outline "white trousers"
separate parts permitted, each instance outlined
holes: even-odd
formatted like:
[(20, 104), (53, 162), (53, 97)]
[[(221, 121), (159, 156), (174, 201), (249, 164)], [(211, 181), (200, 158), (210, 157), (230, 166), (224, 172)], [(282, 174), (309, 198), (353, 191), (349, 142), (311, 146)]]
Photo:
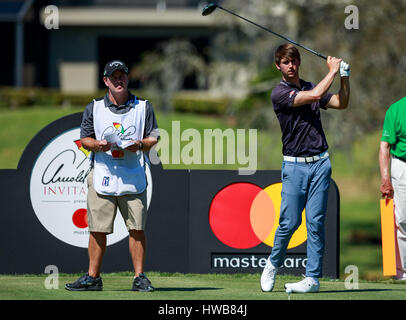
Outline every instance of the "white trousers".
[(396, 230), (397, 244), (397, 278), (402, 278), (406, 279), (406, 162), (403, 161), (396, 158), (392, 157), (391, 164), (391, 177), (392, 183), (394, 190), (394, 198)]

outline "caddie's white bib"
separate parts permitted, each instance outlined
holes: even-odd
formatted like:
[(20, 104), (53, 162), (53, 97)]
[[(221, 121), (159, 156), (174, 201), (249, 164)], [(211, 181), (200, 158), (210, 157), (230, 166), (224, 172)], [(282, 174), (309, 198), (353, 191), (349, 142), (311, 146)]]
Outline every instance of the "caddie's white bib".
[[(94, 176), (93, 181), (96, 192), (106, 195), (114, 195), (116, 196), (128, 194), (141, 193), (146, 189), (146, 179), (144, 165), (143, 151), (133, 152), (114, 146), (107, 152), (96, 152), (94, 159)], [(135, 100), (134, 107), (128, 112), (124, 114), (116, 114), (112, 112), (105, 106), (104, 99), (98, 101), (94, 100), (93, 117), (96, 140), (103, 140), (106, 135), (116, 133), (122, 141), (131, 140), (142, 140), (144, 131), (146, 108), (146, 101)]]

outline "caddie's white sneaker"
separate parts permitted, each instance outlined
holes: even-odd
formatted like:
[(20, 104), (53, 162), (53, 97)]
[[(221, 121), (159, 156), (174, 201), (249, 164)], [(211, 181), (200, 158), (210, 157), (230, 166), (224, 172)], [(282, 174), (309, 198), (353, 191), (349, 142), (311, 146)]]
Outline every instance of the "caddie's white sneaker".
[(313, 277), (304, 277), (306, 278), (301, 281), (296, 283), (289, 283), (285, 284), (285, 289), (290, 289), (289, 291), (293, 292), (294, 293), (303, 293), (318, 292), (320, 287), (320, 284), (318, 279)]
[(261, 276), (261, 280), (260, 282), (262, 291), (267, 292), (269, 292), (273, 290), (276, 275), (279, 268), (273, 266), (269, 259), (267, 259), (266, 265)]

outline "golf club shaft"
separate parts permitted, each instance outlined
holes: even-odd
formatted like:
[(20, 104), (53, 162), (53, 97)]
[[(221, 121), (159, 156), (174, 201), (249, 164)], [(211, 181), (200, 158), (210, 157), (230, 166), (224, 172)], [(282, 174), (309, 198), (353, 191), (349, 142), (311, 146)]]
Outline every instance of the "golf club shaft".
[(231, 14), (248, 22), (258, 27), (275, 35), (284, 39), (289, 42), (302, 48), (326, 60), (327, 60), (327, 57), (324, 55), (315, 51), (300, 44), (290, 39), (271, 30), (256, 23), (237, 14), (231, 11), (220, 6), (217, 6), (218, 8), (223, 10)]

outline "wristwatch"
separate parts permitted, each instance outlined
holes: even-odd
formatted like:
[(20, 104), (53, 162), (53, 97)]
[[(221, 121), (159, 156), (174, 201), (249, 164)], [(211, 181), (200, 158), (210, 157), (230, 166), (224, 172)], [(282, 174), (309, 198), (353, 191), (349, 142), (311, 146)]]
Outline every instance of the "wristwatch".
[(141, 140), (139, 143), (139, 150), (141, 150), (143, 146), (143, 142)]

